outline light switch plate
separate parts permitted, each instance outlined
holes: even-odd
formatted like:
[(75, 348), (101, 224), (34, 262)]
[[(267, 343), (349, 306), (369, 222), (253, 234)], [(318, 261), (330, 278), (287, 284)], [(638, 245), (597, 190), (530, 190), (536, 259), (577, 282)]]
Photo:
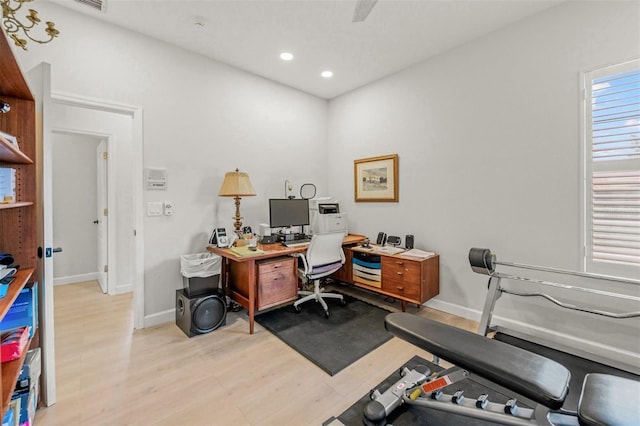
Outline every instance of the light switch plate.
[(147, 216), (162, 216), (163, 214), (163, 202), (148, 202), (147, 205)]

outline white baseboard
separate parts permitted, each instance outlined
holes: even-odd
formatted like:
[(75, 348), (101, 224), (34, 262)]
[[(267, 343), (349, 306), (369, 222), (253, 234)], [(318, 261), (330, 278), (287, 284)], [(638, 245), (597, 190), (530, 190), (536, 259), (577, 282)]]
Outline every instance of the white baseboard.
[(127, 284), (123, 284), (117, 285), (116, 286), (115, 290), (112, 295), (117, 295), (131, 292), (133, 291), (133, 287), (131, 283)]
[(166, 323), (175, 321), (175, 309), (171, 309), (149, 315), (144, 317), (144, 328), (150, 327)]
[(72, 284), (96, 280), (98, 279), (98, 272), (93, 272), (95, 273), (90, 273), (74, 275), (62, 277), (54, 278), (54, 286)]
[(427, 301), (423, 305), (431, 308), (445, 312), (464, 318), (479, 322), (481, 318), (481, 311), (476, 310), (465, 307), (460, 305), (447, 302), (435, 298)]

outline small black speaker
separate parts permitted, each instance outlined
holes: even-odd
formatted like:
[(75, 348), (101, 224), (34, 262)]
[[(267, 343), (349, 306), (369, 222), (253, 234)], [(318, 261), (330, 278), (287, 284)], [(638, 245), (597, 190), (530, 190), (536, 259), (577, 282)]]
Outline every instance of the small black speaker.
[(376, 244), (383, 246), (385, 245), (387, 240), (387, 236), (386, 233), (382, 232), (379, 232), (377, 237)]
[(183, 289), (176, 290), (176, 325), (189, 337), (208, 333), (226, 324), (226, 317), (227, 309), (224, 297), (218, 289), (208, 294), (191, 297), (186, 294)]
[(410, 234), (407, 234), (405, 237), (405, 248), (409, 249), (413, 249), (414, 247), (414, 235)]

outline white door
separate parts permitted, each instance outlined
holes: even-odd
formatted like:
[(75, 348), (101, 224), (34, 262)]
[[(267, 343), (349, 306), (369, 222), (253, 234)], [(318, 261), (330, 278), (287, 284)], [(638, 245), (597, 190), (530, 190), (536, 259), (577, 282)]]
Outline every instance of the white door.
[(108, 268), (107, 255), (108, 251), (107, 228), (108, 224), (107, 217), (108, 212), (107, 205), (107, 181), (107, 163), (108, 159), (107, 140), (102, 140), (98, 145), (96, 150), (97, 174), (97, 210), (96, 214), (97, 242), (97, 249), (98, 281), (102, 292), (106, 294), (108, 290), (107, 281)]
[(52, 136), (50, 120), (52, 104), (51, 100), (50, 69), (50, 64), (42, 63), (27, 73), (30, 87), (36, 99), (36, 117), (37, 127), (36, 132), (38, 181), (41, 185), (41, 190), (38, 196), (38, 239), (42, 254), (38, 263), (39, 301), (40, 318), (39, 325), (41, 354), (42, 358), (42, 377), (41, 400), (47, 406), (53, 405), (56, 401), (55, 370), (54, 306), (53, 277), (53, 262), (52, 243), (53, 239), (52, 162)]

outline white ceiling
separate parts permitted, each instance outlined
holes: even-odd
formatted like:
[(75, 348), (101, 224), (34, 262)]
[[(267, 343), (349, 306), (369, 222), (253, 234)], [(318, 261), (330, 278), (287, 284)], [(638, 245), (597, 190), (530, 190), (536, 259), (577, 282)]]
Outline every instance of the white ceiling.
[[(560, 3), (565, 0), (379, 0), (366, 20), (358, 23), (351, 22), (357, 0), (198, 0), (106, 0), (106, 10), (101, 12), (72, 0), (53, 0), (65, 7), (173, 44), (317, 96), (329, 99), (376, 80)], [(282, 51), (292, 52), (295, 56), (294, 61), (284, 62), (278, 58)], [(331, 69), (335, 76), (330, 79), (320, 78), (320, 71)]]

